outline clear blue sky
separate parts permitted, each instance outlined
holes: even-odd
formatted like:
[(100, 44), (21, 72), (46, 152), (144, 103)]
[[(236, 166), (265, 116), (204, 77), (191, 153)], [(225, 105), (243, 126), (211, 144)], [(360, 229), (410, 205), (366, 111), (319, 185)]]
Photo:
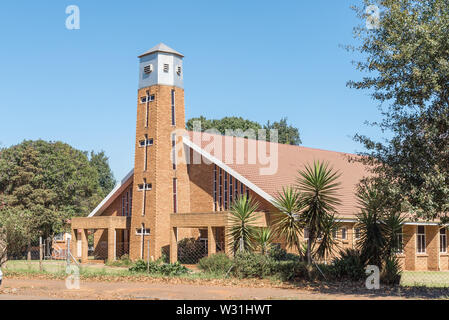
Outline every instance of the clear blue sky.
[[(61, 140), (81, 150), (104, 150), (110, 159), (110, 164), (117, 179), (121, 179), (133, 166), (138, 68), (137, 56), (161, 41), (184, 54), (184, 75), (187, 118), (203, 115), (209, 117), (240, 116), (263, 123), (286, 116), (291, 124), (299, 128), (304, 146), (347, 152), (361, 151), (362, 147), (350, 138), (357, 132), (377, 135), (377, 131), (364, 125), (364, 120), (379, 120), (379, 112), (367, 93), (348, 89), (345, 82), (362, 77), (351, 64), (355, 56), (339, 48), (339, 44), (353, 44), (352, 27), (359, 23), (349, 5), (358, 1), (301, 1), (297, 0), (263, 1), (212, 1), (208, 0), (174, 1), (123, 1), (61, 0), (33, 1), (5, 0), (0, 2), (0, 140), (3, 146), (9, 146), (27, 139)], [(81, 13), (81, 29), (69, 31), (65, 27), (65, 7), (73, 4), (79, 6)]]

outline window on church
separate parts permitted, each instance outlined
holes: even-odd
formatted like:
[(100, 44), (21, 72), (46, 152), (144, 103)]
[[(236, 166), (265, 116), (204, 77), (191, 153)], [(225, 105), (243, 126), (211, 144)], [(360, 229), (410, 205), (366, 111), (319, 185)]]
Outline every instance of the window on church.
[(140, 148), (141, 147), (145, 147), (145, 145), (149, 146), (153, 145), (153, 140), (151, 137), (150, 139), (142, 140), (139, 141)]
[(163, 67), (163, 71), (166, 73), (170, 72), (169, 71), (169, 64), (164, 64)]
[(214, 183), (213, 187), (214, 197), (214, 211), (217, 211), (217, 167), (218, 166), (214, 165)]
[(425, 226), (418, 226), (417, 229), (417, 253), (425, 253), (426, 251), (426, 247), (425, 230)]
[(173, 212), (176, 213), (177, 213), (178, 209), (177, 204), (177, 179), (175, 178), (173, 178), (173, 210), (174, 208)]
[(226, 171), (224, 174), (224, 209), (227, 210), (228, 208), (228, 174)]
[(140, 99), (141, 103), (151, 102), (154, 101), (155, 96), (154, 95), (151, 95), (147, 96), (142, 96)]
[(175, 111), (175, 90), (171, 90), (171, 114), (172, 122), (172, 126), (175, 126), (176, 122)]
[(172, 164), (173, 170), (176, 170), (177, 166), (176, 155), (176, 134), (172, 134)]
[(152, 184), (150, 183), (145, 183), (143, 184), (139, 184), (138, 187), (139, 191), (147, 190), (151, 190), (152, 188)]
[(136, 228), (136, 235), (150, 235), (150, 229), (148, 228)]
[(447, 241), (446, 228), (441, 228), (440, 231), (440, 253), (446, 253), (447, 251)]

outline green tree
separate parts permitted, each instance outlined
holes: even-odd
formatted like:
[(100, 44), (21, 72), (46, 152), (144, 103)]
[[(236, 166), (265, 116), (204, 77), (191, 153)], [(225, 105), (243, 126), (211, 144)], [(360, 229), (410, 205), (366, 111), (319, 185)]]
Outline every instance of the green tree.
[(258, 210), (259, 204), (250, 198), (247, 198), (245, 194), (234, 200), (231, 206), (231, 212), (230, 221), (231, 225), (229, 231), (231, 242), (234, 252), (241, 251), (251, 251), (253, 248), (253, 244), (256, 232), (256, 228), (254, 224), (257, 218), (254, 213)]
[(2, 150), (0, 157), (0, 202), (2, 206), (0, 210), (0, 216), (6, 215), (5, 210), (9, 210), (9, 215), (13, 216), (23, 212), (30, 212), (28, 227), (28, 232), (36, 237), (48, 237), (67, 229), (67, 220), (74, 216), (85, 216), (102, 200), (103, 192), (99, 182), (99, 174), (96, 167), (91, 164), (86, 154), (62, 142), (48, 142), (41, 140), (35, 141), (25, 141), (20, 144)]
[(278, 142), (282, 144), (299, 145), (301, 144), (300, 134), (298, 129), (292, 126), (287, 124), (287, 119), (286, 117), (277, 122), (273, 122), (272, 124), (269, 120), (264, 127), (267, 131), (267, 140), (270, 140), (269, 131), (273, 129), (278, 131)]
[[(264, 139), (270, 142), (270, 129), (274, 129), (278, 130), (278, 143), (297, 145), (301, 144), (299, 129), (287, 124), (287, 118), (283, 118), (278, 122), (272, 122), (268, 121), (266, 125), (263, 126), (257, 122), (244, 119), (241, 117), (225, 117), (221, 119), (208, 119), (203, 116), (189, 119), (186, 124), (186, 129), (190, 131), (198, 130), (195, 127), (195, 122), (201, 122), (201, 132), (212, 129), (223, 135), (228, 134), (235, 136), (240, 136), (248, 130), (252, 130), (255, 134), (254, 138), (258, 138), (258, 129), (264, 129), (268, 130)], [(232, 130), (233, 132), (227, 132), (227, 130)]]
[(108, 162), (109, 158), (105, 155), (104, 151), (96, 153), (93, 151), (91, 151), (90, 156), (90, 164), (97, 170), (98, 174), (100, 187), (101, 187), (103, 196), (105, 196), (115, 187), (116, 181), (113, 174)]
[[(355, 139), (366, 147), (364, 162), (372, 166), (375, 183), (383, 188), (383, 195), (389, 199), (385, 203), (391, 211), (402, 212), (407, 211), (422, 219), (434, 219), (438, 217), (447, 221), (449, 210), (449, 155), (448, 151), (449, 139), (449, 39), (449, 2), (445, 0), (365, 0), (364, 5), (355, 8), (362, 24), (354, 29), (355, 36), (361, 45), (347, 48), (360, 52), (363, 60), (356, 62), (356, 68), (364, 74), (360, 81), (349, 81), (348, 86), (361, 90), (367, 90), (375, 101), (379, 102), (383, 117), (382, 122), (372, 124), (379, 126), (385, 134), (385, 140), (378, 141), (363, 135), (356, 135)], [(377, 5), (383, 13), (377, 28), (367, 30), (365, 8), (369, 5)]]

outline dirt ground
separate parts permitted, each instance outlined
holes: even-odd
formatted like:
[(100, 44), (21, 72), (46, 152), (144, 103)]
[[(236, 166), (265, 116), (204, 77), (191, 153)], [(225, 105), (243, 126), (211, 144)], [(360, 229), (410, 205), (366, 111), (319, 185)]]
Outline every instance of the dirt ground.
[[(127, 282), (116, 282), (112, 283), (92, 281), (81, 282), (79, 290), (68, 290), (65, 285), (65, 281), (61, 280), (19, 279), (5, 279), (1, 290), (0, 299), (67, 299), (132, 299), (163, 300), (167, 299), (174, 300), (191, 299), (195, 300), (230, 299), (303, 299), (311, 300), (322, 299), (373, 299), (372, 295), (353, 295), (330, 293), (320, 293), (297, 289), (265, 288), (257, 288), (205, 286), (186, 284), (149, 283)], [(396, 299), (399, 297), (376, 297), (386, 299)]]
[(249, 287), (230, 286), (171, 283), (166, 283), (158, 281), (130, 282), (123, 281), (115, 282), (93, 280), (81, 281), (79, 289), (67, 289), (64, 280), (15, 278), (4, 279), (3, 285), (0, 289), (0, 300), (61, 300), (65, 299), (88, 300), (125, 300), (129, 299), (146, 300), (212, 300), (219, 299), (228, 300), (239, 299), (248, 300), (271, 299), (294, 300), (337, 300), (408, 299), (445, 298), (441, 295), (433, 296), (404, 294), (367, 291), (362, 288), (355, 291), (341, 290), (337, 288), (321, 288), (317, 290), (306, 288)]

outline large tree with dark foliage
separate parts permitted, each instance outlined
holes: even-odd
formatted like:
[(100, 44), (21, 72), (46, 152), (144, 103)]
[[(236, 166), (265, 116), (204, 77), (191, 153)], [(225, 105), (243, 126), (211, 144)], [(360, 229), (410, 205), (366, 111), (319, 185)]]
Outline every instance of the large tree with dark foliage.
[(241, 117), (225, 117), (221, 119), (208, 119), (202, 116), (201, 117), (189, 119), (186, 124), (186, 129), (191, 131), (196, 130), (194, 124), (197, 122), (201, 123), (201, 131), (213, 129), (224, 135), (226, 134), (226, 130), (233, 130), (235, 136), (238, 129), (243, 133), (249, 129), (255, 132), (256, 138), (259, 129), (263, 129), (267, 130), (265, 138), (268, 142), (270, 139), (270, 130), (274, 129), (278, 131), (278, 143), (297, 145), (301, 144), (300, 134), (298, 129), (292, 126), (287, 123), (287, 118), (283, 118), (278, 122), (272, 122), (268, 121), (264, 126), (257, 122), (245, 119)]
[[(355, 9), (362, 21), (362, 25), (355, 28), (355, 34), (361, 45), (352, 49), (358, 50), (364, 58), (355, 65), (365, 75), (360, 81), (351, 81), (347, 84), (353, 88), (368, 91), (375, 100), (379, 102), (384, 121), (372, 124), (378, 126), (387, 134), (384, 140), (376, 141), (366, 136), (356, 134), (356, 139), (362, 143), (368, 151), (362, 154), (370, 156), (364, 160), (371, 165), (377, 177), (371, 182), (383, 193), (391, 212), (411, 212), (415, 218), (432, 219), (439, 217), (446, 221), (449, 211), (449, 21), (449, 0), (372, 0), (364, 1), (364, 5)], [(376, 28), (366, 28), (366, 8), (370, 5), (377, 5), (381, 14)]]
[(20, 144), (1, 150), (0, 157), (0, 228), (11, 230), (10, 235), (17, 237), (30, 237), (30, 241), (40, 236), (47, 237), (66, 229), (68, 220), (75, 216), (83, 216), (93, 209), (112, 188), (115, 182), (113, 178), (104, 153), (92, 153), (90, 161), (86, 152), (77, 150), (62, 142), (48, 142), (41, 140), (35, 141), (25, 141)]

